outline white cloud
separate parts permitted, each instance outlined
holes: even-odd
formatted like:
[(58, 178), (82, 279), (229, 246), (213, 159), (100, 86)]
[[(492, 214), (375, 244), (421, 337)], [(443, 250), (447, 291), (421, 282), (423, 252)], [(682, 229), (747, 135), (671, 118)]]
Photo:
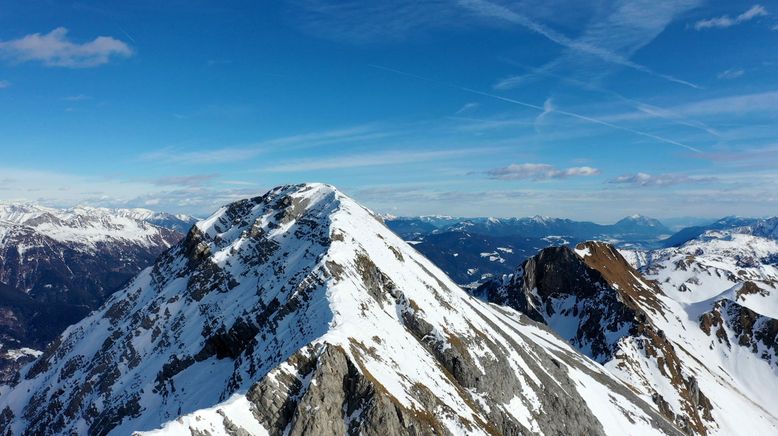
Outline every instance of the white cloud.
[(47, 66), (57, 67), (80, 68), (94, 67), (105, 64), (115, 57), (129, 57), (133, 54), (133, 50), (123, 42), (108, 36), (100, 36), (91, 41), (80, 43), (74, 42), (68, 38), (68, 29), (59, 27), (46, 34), (34, 33), (14, 40), (0, 41), (0, 56), (12, 62), (39, 62)]
[(241, 147), (225, 147), (201, 150), (187, 150), (175, 147), (167, 147), (142, 154), (139, 159), (157, 162), (200, 165), (243, 161), (252, 159), (267, 151), (282, 148), (287, 150), (297, 148), (310, 148), (328, 145), (348, 143), (386, 137), (389, 133), (377, 131), (373, 126), (363, 125), (348, 128), (338, 129), (294, 135), (272, 139)]
[(493, 85), (493, 89), (503, 91), (512, 89), (517, 87), (526, 80), (527, 76), (523, 75), (512, 75), (499, 80)]
[(78, 95), (74, 95), (63, 97), (63, 100), (68, 101), (75, 102), (79, 101), (90, 100), (91, 98), (92, 97), (82, 94), (76, 94)]
[(480, 107), (480, 104), (475, 102), (469, 102), (465, 104), (460, 108), (460, 109), (455, 112), (455, 115), (460, 115), (472, 112), (476, 110)]
[(7, 88), (11, 86), (11, 82), (6, 80), (0, 80), (0, 89), (2, 89)]
[(734, 68), (736, 69), (730, 69), (720, 72), (717, 76), (717, 78), (722, 79), (734, 79), (742, 76), (745, 72), (744, 70), (739, 68)]
[[(542, 112), (546, 111), (546, 107), (482, 91), (471, 88), (440, 82), (414, 74), (391, 68), (378, 65), (371, 65), (372, 67), (405, 76), (429, 82), (438, 83), (465, 92), (527, 108)], [(588, 123), (595, 124), (612, 129), (624, 131), (665, 143), (675, 145), (698, 153), (701, 151), (694, 147), (674, 140), (650, 133), (614, 124), (605, 120), (563, 110), (555, 109), (555, 112), (564, 116), (577, 119)]]
[(600, 174), (600, 170), (589, 166), (573, 167), (562, 169), (557, 168), (549, 164), (526, 163), (520, 164), (512, 164), (505, 167), (495, 168), (485, 172), (490, 178), (502, 180), (522, 180), (527, 179), (537, 181), (551, 179), (558, 179), (576, 176), (592, 176)]
[(534, 120), (534, 126), (537, 131), (540, 125), (541, 125), (546, 117), (555, 110), (551, 96), (544, 101), (543, 110)]
[(195, 187), (200, 186), (218, 177), (218, 174), (195, 174), (197, 175), (181, 176), (168, 176), (155, 179), (151, 182), (155, 185), (160, 186), (174, 186)]
[(405, 164), (418, 162), (448, 159), (474, 155), (492, 153), (501, 149), (486, 147), (438, 150), (372, 152), (361, 154), (350, 154), (336, 157), (300, 160), (283, 163), (266, 168), (264, 171), (279, 172), (291, 172), (336, 169), (367, 167)]
[[(698, 0), (681, 0), (659, 4), (654, 1), (644, 5), (633, 2), (628, 2), (615, 8), (605, 21), (590, 27), (581, 37), (574, 39), (501, 4), (484, 0), (459, 0), (458, 4), (484, 17), (497, 19), (521, 26), (567, 49), (572, 56), (586, 55), (591, 58), (596, 58), (608, 63), (629, 68), (676, 83), (699, 89), (697, 85), (670, 75), (657, 72), (646, 66), (628, 59), (632, 53), (652, 40), (660, 33), (679, 11), (685, 10), (696, 4)], [(515, 86), (517, 78), (507, 78), (497, 84), (498, 89)]]
[[(767, 91), (764, 92), (713, 98), (684, 104), (667, 109), (671, 113), (686, 117), (697, 116), (712, 116), (728, 114), (767, 113), (774, 113), (778, 107), (778, 91)], [(612, 115), (599, 118), (610, 122), (636, 120), (651, 118), (656, 115), (646, 111), (637, 111)]]
[(639, 172), (640, 173), (622, 175), (608, 181), (608, 183), (617, 184), (630, 185), (634, 187), (659, 187), (683, 184), (711, 182), (718, 179), (711, 177), (702, 177), (690, 176), (683, 174), (664, 174), (652, 175), (647, 173)]
[(141, 160), (168, 163), (205, 165), (221, 163), (241, 161), (251, 159), (265, 151), (261, 148), (255, 147), (238, 148), (240, 147), (227, 147), (209, 150), (187, 151), (175, 148), (167, 148), (142, 154)]
[(746, 22), (758, 17), (769, 15), (767, 11), (762, 5), (754, 5), (748, 10), (733, 18), (728, 15), (697, 21), (694, 25), (694, 30), (700, 30), (714, 28), (726, 28)]

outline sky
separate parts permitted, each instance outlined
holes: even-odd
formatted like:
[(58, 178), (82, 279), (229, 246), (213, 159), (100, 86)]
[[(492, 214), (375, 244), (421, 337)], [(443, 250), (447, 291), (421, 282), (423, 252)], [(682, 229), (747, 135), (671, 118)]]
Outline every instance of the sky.
[(516, 216), (544, 215), (607, 222), (635, 213), (661, 218), (681, 217), (762, 216), (778, 214), (778, 2), (678, 0), (564, 1), (437, 0), (421, 1), (178, 1), (6, 0), (0, 10), (0, 200), (36, 202), (54, 206), (140, 207), (205, 216), (227, 202), (258, 195), (281, 183), (329, 182), (375, 211), (397, 215)]

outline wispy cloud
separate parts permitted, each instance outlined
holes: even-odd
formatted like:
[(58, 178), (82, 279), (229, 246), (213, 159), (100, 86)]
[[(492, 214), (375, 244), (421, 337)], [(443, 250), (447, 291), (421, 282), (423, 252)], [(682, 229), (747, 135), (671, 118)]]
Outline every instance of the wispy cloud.
[(761, 168), (765, 168), (774, 169), (778, 163), (778, 143), (747, 147), (740, 146), (738, 147), (712, 151), (692, 156), (696, 158), (713, 161), (722, 166), (735, 167), (750, 169)]
[(412, 35), (424, 32), (431, 29), (461, 25), (465, 18), (463, 12), (457, 8), (453, 7), (450, 0), (395, 0), (390, 2), (379, 0), (349, 0), (338, 2), (322, 0), (301, 0), (293, 3), (293, 19), (305, 31), (319, 36), (352, 44), (375, 43), (383, 43), (405, 39)]
[[(399, 205), (410, 203), (434, 204), (437, 208), (441, 203), (458, 204), (482, 204), (487, 205), (505, 201), (514, 202), (518, 199), (536, 197), (542, 194), (533, 191), (509, 190), (470, 191), (460, 190), (434, 190), (427, 186), (383, 186), (362, 188), (354, 192), (354, 197), (362, 201), (384, 203), (394, 209)], [(431, 209), (430, 213), (436, 213), (435, 209)]]
[(62, 99), (66, 101), (77, 102), (77, 101), (81, 101), (90, 100), (92, 97), (82, 94), (76, 94), (78, 95), (74, 95), (63, 97)]
[(717, 79), (733, 79), (741, 77), (746, 72), (740, 68), (734, 68), (732, 69), (728, 69), (721, 72), (717, 74)]
[(493, 87), (499, 90), (507, 90), (519, 86), (523, 83), (531, 76), (535, 75), (544, 76), (560, 80), (565, 83), (575, 86), (583, 90), (595, 92), (613, 98), (631, 106), (640, 111), (676, 124), (694, 128), (704, 131), (716, 137), (720, 136), (716, 130), (702, 122), (686, 118), (669, 110), (628, 97), (622, 94), (598, 85), (590, 81), (579, 80), (568, 76), (549, 71), (546, 69), (530, 67), (523, 65), (511, 60), (505, 60), (510, 64), (518, 66), (529, 71), (527, 74), (513, 76), (498, 81)]
[(559, 179), (577, 176), (592, 176), (600, 174), (600, 169), (587, 166), (564, 168), (561, 169), (549, 164), (531, 163), (524, 163), (520, 164), (512, 164), (505, 167), (495, 168), (485, 172), (490, 178), (502, 180), (532, 180), (536, 181), (552, 179)]
[(248, 147), (244, 148), (236, 147), (227, 147), (215, 149), (191, 151), (173, 147), (168, 147), (163, 149), (142, 154), (141, 160), (166, 163), (193, 164), (206, 165), (218, 163), (222, 163), (240, 161), (251, 159), (263, 153), (264, 149), (257, 147)]
[(140, 160), (168, 163), (203, 165), (243, 161), (252, 159), (266, 152), (282, 147), (286, 149), (293, 148), (309, 148), (336, 144), (340, 144), (386, 137), (388, 133), (375, 130), (375, 126), (364, 125), (347, 128), (293, 135), (266, 140), (254, 144), (241, 147), (221, 147), (209, 149), (197, 150), (184, 149), (180, 147), (166, 147), (162, 149), (145, 153), (140, 156)]
[(751, 20), (758, 17), (767, 16), (768, 14), (767, 10), (762, 5), (754, 5), (746, 11), (738, 15), (734, 18), (728, 15), (701, 20), (696, 22), (693, 26), (695, 30), (699, 30), (717, 28), (728, 28)]
[(265, 171), (278, 172), (295, 172), (380, 166), (404, 164), (427, 161), (449, 159), (491, 153), (502, 149), (490, 147), (478, 147), (474, 148), (464, 148), (460, 149), (403, 151), (398, 150), (357, 154), (353, 153), (335, 157), (299, 160), (282, 163), (266, 168)]
[(193, 187), (200, 186), (218, 177), (218, 174), (196, 174), (198, 175), (178, 176), (168, 176), (155, 179), (151, 182), (155, 185), (160, 186), (178, 186)]
[[(466, 87), (438, 81), (414, 74), (391, 68), (378, 65), (370, 65), (372, 67), (424, 81), (450, 87), (465, 92), (512, 104), (542, 112), (545, 112), (545, 107), (530, 103), (486, 92)], [(668, 144), (678, 146), (697, 153), (702, 151), (692, 146), (664, 137), (639, 130), (614, 124), (604, 120), (556, 108), (555, 112), (564, 116), (577, 119), (588, 123), (595, 124), (613, 129), (627, 132)]]
[[(616, 45), (624, 49), (624, 38), (620, 41), (601, 34), (603, 26), (595, 26), (590, 32), (586, 32), (581, 38), (573, 39), (506, 6), (485, 0), (459, 0), (459, 4), (483, 16), (503, 20), (523, 27), (546, 38), (551, 41), (564, 47), (577, 54), (585, 54), (609, 63), (629, 68), (676, 83), (696, 88), (700, 86), (670, 75), (657, 72), (647, 66), (637, 63), (615, 50), (606, 48), (610, 45)], [(613, 26), (608, 26), (607, 30), (610, 35), (635, 37), (636, 31), (625, 32), (625, 25), (639, 15), (643, 23), (642, 30), (647, 30), (645, 35), (639, 34), (638, 42), (640, 46), (653, 39), (658, 34), (657, 30), (663, 30), (669, 19), (666, 17), (672, 18), (677, 10), (686, 9), (691, 1), (671, 2), (670, 7), (656, 7), (647, 10), (656, 11), (656, 15), (650, 16), (651, 20), (646, 21), (646, 11), (632, 6), (618, 8), (610, 17)], [(502, 86), (508, 86), (509, 82), (503, 81)], [(636, 49), (633, 47), (628, 47), (630, 52)], [(654, 2), (646, 6), (655, 6)], [(606, 42), (610, 44), (600, 44)]]
[(619, 176), (608, 181), (608, 183), (613, 184), (628, 185), (634, 187), (660, 187), (685, 184), (712, 182), (718, 180), (714, 177), (709, 177), (691, 176), (683, 174), (660, 174), (656, 175), (641, 172), (633, 174)]
[(544, 102), (543, 107), (543, 111), (535, 118), (534, 122), (534, 126), (536, 130), (537, 130), (547, 116), (555, 110), (553, 103), (552, 98), (548, 97)]
[(455, 115), (461, 115), (472, 112), (479, 108), (480, 104), (475, 102), (468, 102), (455, 112)]
[(74, 42), (68, 38), (68, 29), (59, 27), (46, 34), (36, 33), (27, 35), (18, 39), (4, 41), (0, 41), (0, 56), (12, 62), (18, 63), (29, 62), (39, 62), (46, 66), (76, 68), (83, 68), (94, 67), (108, 63), (112, 59), (118, 57), (129, 57), (133, 54), (133, 50), (123, 42), (108, 36), (100, 36), (91, 41), (80, 43)]
[(11, 82), (7, 80), (0, 80), (0, 89), (2, 89), (7, 88), (11, 86)]
[(525, 81), (526, 77), (525, 75), (512, 75), (498, 80), (493, 86), (493, 89), (501, 91), (509, 90), (517, 87)]
[[(778, 91), (767, 91), (758, 93), (735, 95), (708, 99), (682, 104), (667, 110), (681, 116), (710, 116), (730, 114), (775, 113), (778, 108)], [(655, 116), (650, 111), (635, 111), (600, 118), (611, 122), (643, 119)]]

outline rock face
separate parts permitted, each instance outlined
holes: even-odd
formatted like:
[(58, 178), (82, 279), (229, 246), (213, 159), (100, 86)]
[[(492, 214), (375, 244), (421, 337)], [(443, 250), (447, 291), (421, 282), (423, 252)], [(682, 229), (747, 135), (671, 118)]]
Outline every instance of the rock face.
[[(500, 304), (506, 304), (549, 326), (582, 353), (600, 362), (616, 376), (638, 388), (669, 419), (688, 434), (747, 434), (746, 430), (772, 432), (777, 428), (774, 386), (776, 379), (771, 366), (775, 349), (775, 323), (726, 303), (699, 318), (701, 306), (686, 306), (668, 297), (656, 282), (646, 280), (610, 245), (597, 242), (580, 243), (575, 249), (559, 247), (545, 249), (525, 262), (511, 276), (485, 284), (474, 292), (480, 298)], [(734, 341), (753, 348), (755, 355), (739, 353), (729, 345)], [(749, 382), (756, 373), (766, 377), (766, 388), (756, 387)], [(745, 286), (740, 295), (759, 293), (753, 286)], [(746, 364), (750, 371), (741, 371)]]
[(700, 318), (700, 327), (706, 334), (714, 336), (719, 343), (729, 348), (743, 346), (778, 369), (778, 320), (759, 314), (731, 300), (722, 299), (715, 303), (712, 310), (703, 314)]
[(7, 434), (123, 434), (158, 429), (163, 434), (421, 435), (432, 434), (680, 434), (679, 430), (630, 388), (541, 325), (509, 308), (487, 304), (468, 295), (426, 259), (390, 231), (373, 214), (328, 185), (310, 184), (279, 187), (262, 196), (230, 204), (196, 225), (185, 238), (83, 321), (67, 329), (36, 362), (22, 369), (20, 381), (0, 397), (0, 427)]
[(82, 208), (62, 210), (29, 205), (0, 204), (0, 289), (0, 323), (0, 384), (8, 382), (15, 371), (25, 359), (19, 359), (21, 349), (41, 350), (69, 325), (81, 319), (104, 302), (108, 297), (149, 264), (163, 251), (179, 240), (183, 235), (175, 231), (155, 226), (135, 217), (128, 216), (129, 210), (117, 210)]

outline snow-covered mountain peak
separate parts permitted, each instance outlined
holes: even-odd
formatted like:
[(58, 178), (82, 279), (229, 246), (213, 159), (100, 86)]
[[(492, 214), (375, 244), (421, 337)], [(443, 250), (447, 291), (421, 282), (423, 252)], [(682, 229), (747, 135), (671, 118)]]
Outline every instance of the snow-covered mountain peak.
[(616, 226), (632, 226), (655, 227), (659, 227), (664, 228), (663, 224), (659, 220), (639, 214), (634, 214), (619, 220), (616, 224)]
[(551, 217), (542, 215), (536, 215), (529, 218), (529, 219), (534, 222), (541, 224), (545, 224), (553, 220)]
[(23, 370), (20, 383), (0, 398), (0, 426), (17, 433), (75, 433), (122, 434), (162, 427), (162, 433), (240, 434), (239, 428), (257, 434), (378, 434), (512, 434), (535, 433), (678, 434), (677, 430), (644, 401), (593, 362), (574, 352), (564, 341), (510, 309), (488, 305), (469, 296), (438, 269), (392, 232), (372, 213), (329, 185), (310, 184), (279, 187), (262, 196), (232, 203), (194, 226), (185, 238), (84, 321), (69, 328), (37, 362)]
[(0, 207), (0, 235), (5, 235), (14, 230), (18, 232), (33, 232), (60, 242), (81, 246), (92, 251), (100, 244), (130, 244), (147, 247), (162, 244), (169, 240), (177, 239), (170, 230), (153, 224), (154, 212), (136, 209), (112, 209), (87, 206), (79, 206), (63, 209), (58, 209), (30, 203), (19, 204), (3, 203)]

